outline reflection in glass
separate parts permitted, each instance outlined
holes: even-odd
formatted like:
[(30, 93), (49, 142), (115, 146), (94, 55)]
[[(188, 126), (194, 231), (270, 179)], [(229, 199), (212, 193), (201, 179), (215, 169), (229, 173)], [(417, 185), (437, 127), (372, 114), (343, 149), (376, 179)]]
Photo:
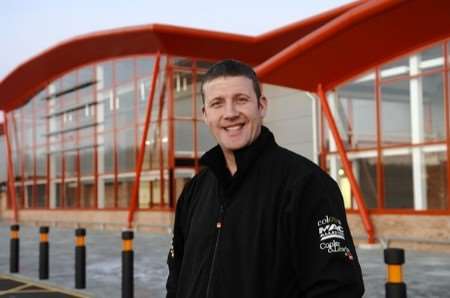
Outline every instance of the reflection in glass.
[(192, 74), (185, 72), (179, 72), (174, 74), (174, 103), (175, 117), (179, 116), (180, 117), (192, 117), (193, 113), (192, 109)]
[(104, 173), (113, 173), (114, 171), (114, 153), (115, 155), (113, 141), (114, 141), (112, 133), (107, 133), (103, 135), (104, 139), (104, 155), (103, 153), (104, 159)]
[(392, 62), (382, 65), (381, 70), (381, 74), (380, 72), (381, 79), (391, 79), (402, 76), (406, 76), (409, 75), (409, 57), (405, 57), (396, 60)]
[(65, 208), (72, 208), (76, 207), (77, 201), (77, 191), (78, 186), (76, 181), (70, 181), (72, 182), (65, 183), (65, 199), (64, 204)]
[(422, 60), (422, 61), (437, 58), (439, 58), (443, 56), (442, 54), (443, 48), (441, 44), (438, 45), (433, 47), (425, 50), (420, 53)]
[(427, 205), (428, 209), (448, 210), (447, 178), (447, 157), (446, 152), (435, 152), (433, 153), (425, 153), (426, 178), (427, 196)]
[(382, 100), (381, 105), (381, 114), (382, 140), (382, 144), (387, 145), (411, 143), (411, 115), (409, 81), (405, 80), (406, 81), (399, 81), (394, 83), (382, 85), (381, 90), (381, 96)]
[(47, 185), (45, 184), (37, 184), (35, 185), (36, 201), (36, 208), (45, 208), (49, 206), (46, 206), (47, 189)]
[(335, 115), (335, 119), (339, 122), (338, 126), (345, 145), (351, 148), (364, 148), (376, 146), (376, 111), (375, 90), (374, 81), (371, 79), (361, 81), (356, 81), (342, 87), (337, 90), (338, 98), (336, 102), (337, 115)]
[(445, 140), (445, 133), (446, 135), (445, 126), (443, 90), (442, 76), (441, 73), (429, 76), (422, 77), (423, 91), (423, 120), (424, 140)]
[(81, 176), (90, 176), (94, 174), (94, 149), (90, 148), (91, 149), (85, 149), (80, 151), (80, 168)]
[(136, 150), (137, 146), (135, 144), (135, 137), (134, 128), (130, 128), (132, 129), (127, 129), (119, 131), (117, 137), (118, 164), (119, 167), (118, 172), (130, 172), (135, 170), (136, 156)]
[(115, 74), (116, 84), (120, 84), (133, 81), (134, 75), (134, 60), (130, 59), (126, 59), (128, 60), (121, 60), (116, 62), (115, 65), (116, 69), (115, 70)]
[(131, 196), (134, 183), (132, 179), (126, 180), (123, 178), (120, 179), (122, 180), (118, 182), (118, 208), (127, 208), (129, 207), (129, 203), (130, 197)]
[(114, 208), (115, 206), (115, 196), (114, 181), (105, 181), (104, 184), (104, 191), (105, 189), (104, 196), (104, 208), (108, 209), (109, 208)]
[(408, 155), (390, 156), (383, 156), (384, 174), (385, 208), (405, 208), (414, 209), (413, 177), (412, 162), (412, 157), (409, 153)]
[(93, 179), (92, 181), (82, 181), (80, 187), (81, 185), (81, 191), (80, 189), (81, 194), (80, 207), (83, 208), (91, 208), (95, 206), (95, 196), (96, 198), (95, 191), (96, 191)]
[(134, 108), (135, 104), (133, 85), (129, 86), (123, 87), (117, 90), (116, 99), (116, 124), (118, 129), (122, 128), (132, 126), (135, 118)]
[(140, 77), (144, 77), (151, 76), (151, 75), (153, 71), (153, 67), (154, 61), (153, 57), (144, 57), (146, 58), (141, 58), (137, 59), (136, 66), (137, 64), (137, 76)]
[(377, 193), (376, 180), (377, 182), (376, 169), (376, 158), (360, 158), (352, 161), (356, 170), (355, 174), (358, 178), (357, 177), (360, 187), (361, 191), (365, 200), (366, 206), (369, 208), (377, 208), (377, 200), (376, 202)]
[(192, 120), (176, 120), (175, 123), (175, 151), (178, 152), (188, 153), (192, 157), (194, 148), (193, 143), (193, 124)]

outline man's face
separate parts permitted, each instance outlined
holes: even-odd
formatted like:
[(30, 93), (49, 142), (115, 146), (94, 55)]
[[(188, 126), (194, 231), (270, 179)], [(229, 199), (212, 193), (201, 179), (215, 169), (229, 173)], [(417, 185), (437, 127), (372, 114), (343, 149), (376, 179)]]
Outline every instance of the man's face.
[(232, 77), (220, 77), (206, 83), (203, 87), (205, 101), (203, 111), (204, 120), (224, 152), (227, 153), (241, 148), (252, 143), (258, 136), (261, 130), (262, 120), (266, 113), (267, 103), (266, 99), (261, 95), (259, 102), (254, 91), (252, 81), (244, 76), (236, 76)]

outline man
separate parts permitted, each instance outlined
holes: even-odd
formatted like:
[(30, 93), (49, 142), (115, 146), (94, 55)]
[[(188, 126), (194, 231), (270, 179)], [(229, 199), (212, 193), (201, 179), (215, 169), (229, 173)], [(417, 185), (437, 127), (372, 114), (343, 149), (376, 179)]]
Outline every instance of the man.
[(304, 158), (277, 145), (271, 132), (261, 124), (267, 109), (267, 100), (261, 93), (260, 85), (253, 70), (248, 66), (234, 60), (224, 60), (212, 66), (205, 75), (202, 84), (203, 112), (204, 120), (219, 144), (203, 155), (200, 161), (204, 167), (185, 187), (177, 203), (172, 246), (168, 256), (169, 274), (167, 282), (167, 297), (188, 298), (251, 298), (338, 297), (346, 298), (361, 297), (364, 291), (360, 268), (348, 226), (339, 189), (334, 181), (316, 165)]

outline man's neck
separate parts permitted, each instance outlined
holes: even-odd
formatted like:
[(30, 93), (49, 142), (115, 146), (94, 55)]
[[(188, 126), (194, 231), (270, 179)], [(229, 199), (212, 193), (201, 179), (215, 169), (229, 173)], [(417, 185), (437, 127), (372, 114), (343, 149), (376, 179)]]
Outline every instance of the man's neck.
[(224, 150), (222, 149), (225, 159), (227, 167), (233, 177), (237, 170), (237, 166), (235, 156), (233, 152), (229, 150)]

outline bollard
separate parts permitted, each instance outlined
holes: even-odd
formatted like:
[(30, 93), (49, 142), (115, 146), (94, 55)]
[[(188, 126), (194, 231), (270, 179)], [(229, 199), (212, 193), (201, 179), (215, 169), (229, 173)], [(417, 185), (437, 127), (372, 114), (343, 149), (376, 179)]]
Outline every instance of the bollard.
[(19, 271), (19, 256), (20, 250), (19, 243), (20, 245), (19, 238), (19, 234), (20, 226), (17, 224), (13, 224), (15, 225), (11, 225), (10, 229), (11, 233), (10, 246), (10, 273), (18, 273)]
[(75, 230), (75, 245), (76, 243), (75, 252), (75, 289), (85, 289), (86, 285), (86, 249), (85, 240), (86, 230), (83, 228), (79, 228)]
[(386, 298), (406, 298), (407, 296), (406, 284), (403, 282), (403, 278), (402, 265), (404, 264), (405, 260), (404, 250), (396, 248), (389, 248), (384, 250), (384, 260), (387, 265), (387, 281), (385, 285), (386, 294)]
[(133, 244), (133, 240), (134, 236), (133, 231), (128, 230), (122, 232), (123, 247), (122, 254), (122, 298), (130, 298), (134, 297), (134, 259)]
[(39, 255), (39, 279), (48, 279), (49, 277), (49, 246), (48, 239), (49, 227), (47, 226), (41, 226), (40, 229), (40, 234)]

